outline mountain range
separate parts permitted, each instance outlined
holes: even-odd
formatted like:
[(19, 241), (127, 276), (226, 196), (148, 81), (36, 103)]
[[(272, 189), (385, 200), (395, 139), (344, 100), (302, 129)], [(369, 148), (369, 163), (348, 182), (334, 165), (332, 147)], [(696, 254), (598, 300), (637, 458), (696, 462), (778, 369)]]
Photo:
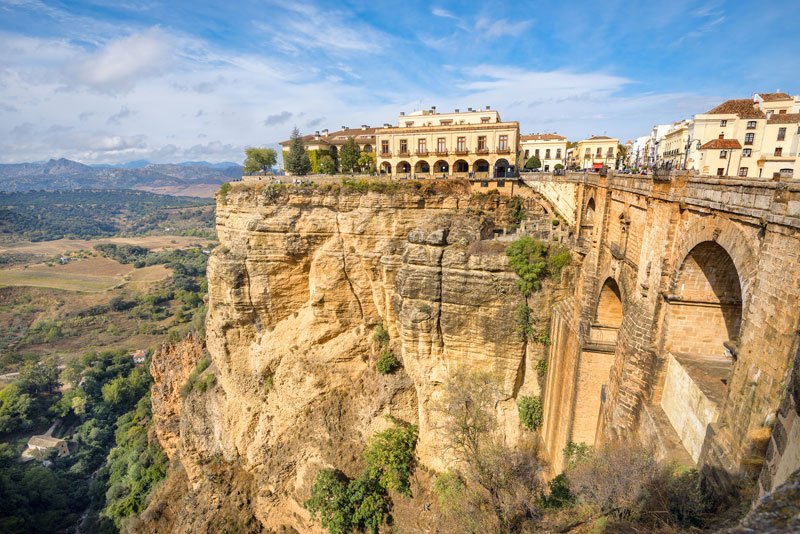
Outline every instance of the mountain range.
[(0, 191), (14, 192), (33, 190), (53, 190), (99, 188), (136, 189), (179, 195), (200, 196), (209, 196), (223, 182), (241, 178), (242, 174), (242, 167), (234, 163), (213, 164), (206, 162), (187, 162), (171, 164), (155, 164), (144, 161), (133, 162), (119, 166), (92, 166), (62, 158), (44, 162), (9, 164), (0, 164)]

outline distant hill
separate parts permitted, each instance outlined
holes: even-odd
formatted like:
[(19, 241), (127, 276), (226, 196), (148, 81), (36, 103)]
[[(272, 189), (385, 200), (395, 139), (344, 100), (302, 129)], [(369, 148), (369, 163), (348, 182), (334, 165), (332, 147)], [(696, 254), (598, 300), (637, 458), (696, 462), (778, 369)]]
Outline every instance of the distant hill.
[(145, 161), (131, 162), (120, 167), (90, 166), (62, 158), (36, 163), (0, 164), (0, 191), (14, 192), (36, 190), (60, 190), (100, 188), (135, 189), (187, 196), (209, 196), (224, 182), (242, 177), (242, 167), (234, 163), (212, 164), (205, 162), (188, 162), (172, 164), (152, 164)]

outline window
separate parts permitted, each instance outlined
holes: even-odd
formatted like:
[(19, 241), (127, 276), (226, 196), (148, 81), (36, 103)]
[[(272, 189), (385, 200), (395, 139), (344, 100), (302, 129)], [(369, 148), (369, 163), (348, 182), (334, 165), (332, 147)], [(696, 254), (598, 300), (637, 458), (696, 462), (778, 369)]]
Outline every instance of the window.
[(718, 139), (724, 139), (724, 133), (720, 133), (718, 136)]
[(365, 144), (363, 151), (366, 153), (371, 153), (372, 151), (372, 146), (368, 144), (366, 146)]
[(777, 141), (781, 141), (785, 140), (786, 130), (785, 126), (778, 129)]
[(720, 123), (720, 127), (726, 127), (727, 125), (727, 120), (721, 120)]
[(561, 150), (560, 148), (556, 150), (556, 159), (561, 159)]
[(727, 150), (724, 150), (720, 151), (720, 159), (726, 159), (727, 157)]
[(486, 124), (488, 124), (490, 122), (490, 118), (488, 117), (485, 117), (481, 118), (481, 123)]
[(716, 174), (718, 176), (723, 176), (724, 174), (724, 168), (718, 168)]
[(479, 136), (478, 139), (478, 150), (482, 151), (486, 150), (486, 136)]
[(418, 152), (421, 153), (427, 152), (427, 143), (425, 138), (420, 138), (422, 139), (418, 139)]
[(740, 167), (738, 172), (738, 176), (741, 177), (747, 177), (748, 173), (748, 168), (746, 167)]
[(752, 149), (747, 148), (742, 150), (742, 157), (750, 157), (752, 154)]
[(534, 153), (535, 157), (539, 158), (540, 156), (540, 151), (539, 149), (535, 149)]
[(440, 120), (440, 125), (442, 125), (447, 126), (452, 125), (453, 121), (452, 119), (449, 119), (445, 120)]
[(508, 150), (508, 135), (500, 135), (499, 138), (499, 150)]
[(613, 158), (614, 156), (614, 151), (613, 147), (609, 147), (607, 151), (607, 158)]
[(755, 129), (756, 127), (756, 121), (748, 121), (747, 124), (747, 129)]
[(546, 159), (550, 159), (551, 157), (551, 149), (546, 149), (545, 153), (545, 157)]
[(529, 159), (529, 149), (526, 149), (524, 153), (524, 158), (525, 160)]
[(549, 172), (550, 168), (549, 169), (549, 165), (545, 164), (547, 165), (544, 165), (544, 172)]
[(745, 139), (744, 144), (747, 145), (752, 145), (754, 141), (754, 133), (748, 133), (745, 135)]
[(602, 148), (600, 147), (599, 146), (596, 150), (596, 157), (600, 158), (601, 156), (602, 158)]
[(408, 152), (408, 144), (407, 139), (401, 139), (399, 143), (400, 143), (400, 147), (399, 151), (403, 154), (407, 154)]
[(387, 140), (382, 140), (381, 143), (381, 153), (384, 154), (388, 154), (389, 152), (389, 141)]
[(446, 152), (446, 139), (442, 137), (441, 137), (437, 139), (437, 152), (442, 153)]
[(785, 175), (791, 177), (793, 174), (793, 169), (789, 168), (784, 168), (779, 170), (780, 174)]
[(586, 148), (585, 151), (585, 158), (589, 158), (591, 155), (591, 153), (590, 148)]
[(406, 127), (412, 127), (414, 124), (414, 122), (412, 121), (406, 121), (405, 124)]
[(458, 137), (457, 140), (457, 151), (461, 152), (465, 152), (466, 150), (466, 137)]
[(782, 147), (777, 147), (774, 152), (774, 156), (782, 156)]
[(780, 114), (786, 114), (787, 112), (787, 110), (783, 109), (784, 110), (780, 110), (779, 113)]

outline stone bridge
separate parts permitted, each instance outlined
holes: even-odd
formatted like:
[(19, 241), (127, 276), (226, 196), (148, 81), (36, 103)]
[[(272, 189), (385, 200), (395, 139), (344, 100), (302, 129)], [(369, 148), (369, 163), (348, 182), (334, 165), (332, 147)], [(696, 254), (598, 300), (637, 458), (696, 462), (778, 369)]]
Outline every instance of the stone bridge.
[(797, 404), (784, 402), (792, 408), (778, 410), (786, 396), (793, 362), (797, 357), (800, 328), (800, 182), (764, 181), (673, 175), (664, 181), (637, 175), (571, 175), (524, 178), (531, 187), (543, 194), (576, 229), (578, 268), (570, 295), (553, 310), (548, 371), (544, 395), (543, 443), (555, 474), (564, 468), (563, 449), (569, 442), (595, 444), (633, 436), (654, 447), (658, 456), (700, 468), (712, 484), (724, 488), (740, 474), (755, 474), (762, 468), (772, 438), (762, 485), (767, 491), (800, 465), (800, 439), (786, 439), (800, 434), (800, 423), (793, 426)]

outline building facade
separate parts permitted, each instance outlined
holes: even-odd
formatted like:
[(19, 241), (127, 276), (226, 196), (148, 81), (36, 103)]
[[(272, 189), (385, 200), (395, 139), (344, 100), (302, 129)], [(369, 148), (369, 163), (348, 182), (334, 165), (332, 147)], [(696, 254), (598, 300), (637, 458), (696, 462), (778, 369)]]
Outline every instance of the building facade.
[(435, 178), (457, 177), (480, 180), (514, 177), (517, 173), (516, 160), (519, 148), (519, 122), (502, 122), (498, 112), (487, 107), (483, 110), (456, 111), (452, 113), (438, 113), (435, 107), (407, 114), (401, 112), (397, 126), (386, 125), (375, 130), (375, 139), (377, 150), (377, 167), (380, 174), (398, 177)]
[(539, 158), (541, 165), (540, 169), (545, 172), (549, 172), (555, 169), (555, 165), (559, 165), (565, 166), (566, 162), (567, 146), (567, 139), (563, 136), (556, 134), (529, 134), (520, 137), (520, 149), (522, 153), (521, 166), (531, 158), (535, 157)]
[(589, 138), (579, 141), (576, 148), (571, 155), (573, 159), (570, 163), (578, 168), (598, 170), (604, 167), (615, 168), (617, 163), (618, 147), (619, 143), (618, 139), (605, 136), (593, 136)]

